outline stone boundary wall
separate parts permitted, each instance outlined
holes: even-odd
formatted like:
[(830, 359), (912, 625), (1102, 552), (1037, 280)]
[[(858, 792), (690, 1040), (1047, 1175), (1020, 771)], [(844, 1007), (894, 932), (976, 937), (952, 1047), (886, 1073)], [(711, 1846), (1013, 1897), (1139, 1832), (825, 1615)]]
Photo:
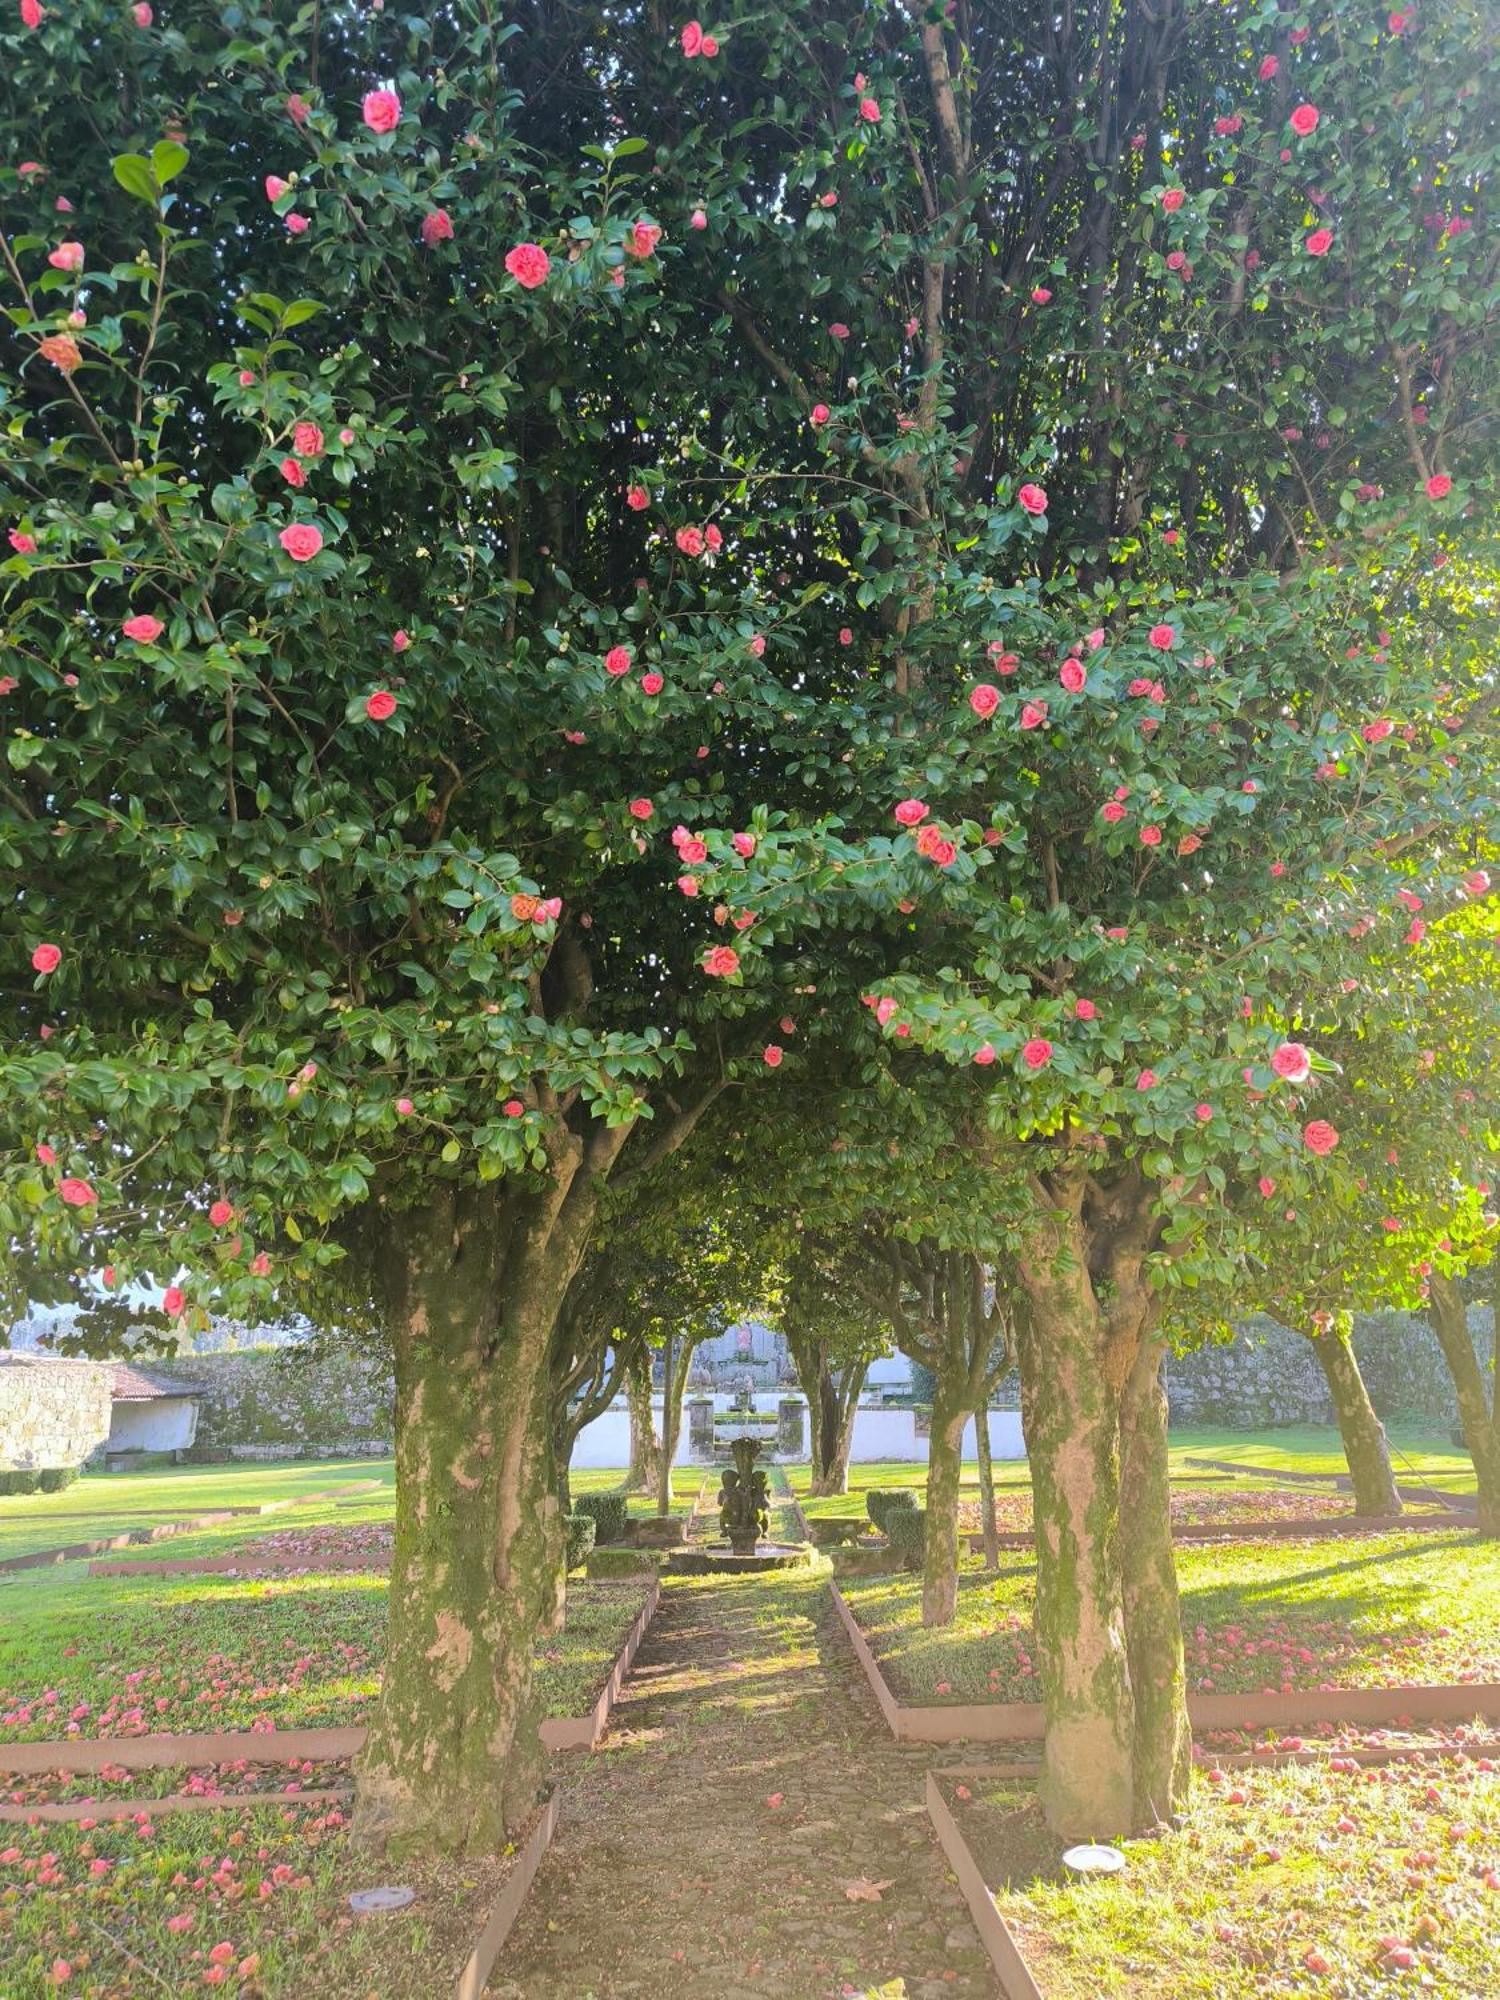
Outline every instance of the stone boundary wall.
[(200, 1384), (202, 1397), (194, 1456), (210, 1457), (223, 1452), (236, 1459), (274, 1460), (300, 1456), (383, 1456), (392, 1451), (394, 1384), (389, 1370), (380, 1361), (343, 1349), (317, 1355), (296, 1347), (260, 1347), (181, 1358), (178, 1370)]
[(80, 1466), (110, 1433), (112, 1368), (107, 1364), (8, 1353), (0, 1367), (0, 1470), (27, 1471)]

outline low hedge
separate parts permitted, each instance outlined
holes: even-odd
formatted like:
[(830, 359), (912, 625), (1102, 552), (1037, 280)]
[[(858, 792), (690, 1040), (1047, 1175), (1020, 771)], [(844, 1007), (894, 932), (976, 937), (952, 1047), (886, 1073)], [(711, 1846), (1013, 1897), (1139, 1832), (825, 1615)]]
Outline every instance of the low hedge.
[(592, 1517), (596, 1525), (596, 1545), (619, 1543), (625, 1539), (628, 1521), (628, 1499), (624, 1494), (607, 1493), (583, 1496), (574, 1503), (574, 1514)]
[(892, 1509), (887, 1515), (886, 1532), (891, 1554), (906, 1570), (914, 1571), (922, 1568), (924, 1562), (926, 1509), (910, 1506)]
[(608, 1579), (655, 1573), (660, 1569), (661, 1556), (657, 1551), (624, 1545), (613, 1545), (601, 1548), (597, 1547), (588, 1554), (585, 1566), (587, 1576), (592, 1579)]
[(880, 1532), (889, 1534), (888, 1521), (892, 1511), (916, 1509), (916, 1497), (910, 1489), (898, 1489), (870, 1489), (866, 1496), (867, 1512), (872, 1523)]
[(595, 1546), (596, 1524), (591, 1516), (579, 1513), (571, 1513), (564, 1517), (566, 1536), (566, 1569), (570, 1572), (583, 1564)]
[(77, 1466), (5, 1470), (0, 1471), (0, 1497), (59, 1492), (66, 1489), (79, 1477), (81, 1468)]

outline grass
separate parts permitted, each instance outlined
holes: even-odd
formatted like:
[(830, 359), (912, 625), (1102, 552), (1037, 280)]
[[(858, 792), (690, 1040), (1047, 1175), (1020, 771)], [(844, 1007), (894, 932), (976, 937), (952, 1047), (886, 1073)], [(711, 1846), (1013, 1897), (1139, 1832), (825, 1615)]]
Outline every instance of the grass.
[(346, 1906), (349, 1892), (391, 1879), (390, 1872), (351, 1849), (344, 1811), (283, 1804), (164, 1816), (159, 1825), (132, 1822), (0, 1828), (0, 1952), (5, 2000), (42, 2000), (61, 1991), (77, 2000), (199, 1991), (206, 1987), (282, 2000), (313, 1993), (418, 2000), (450, 1991), (510, 1865), (507, 1857), (473, 1863), (402, 1864), (397, 1879), (417, 1890), (417, 1901), (405, 1912), (357, 1921)]
[[(1195, 1456), (1211, 1456), (1243, 1465), (1299, 1472), (1347, 1474), (1347, 1464), (1337, 1431), (1327, 1427), (1299, 1426), (1252, 1434), (1214, 1429), (1174, 1428), (1170, 1434), (1174, 1462)], [(1473, 1490), (1474, 1476), (1471, 1458), (1442, 1434), (1417, 1426), (1394, 1424), (1386, 1426), (1395, 1474), (1401, 1484), (1430, 1482), (1446, 1490)]]
[[(623, 1472), (618, 1468), (580, 1468), (570, 1472), (569, 1485), (574, 1500), (586, 1494), (618, 1493), (622, 1490)], [(684, 1514), (689, 1511), (703, 1481), (705, 1467), (674, 1465), (671, 1474), (671, 1514)], [(656, 1497), (654, 1492), (629, 1495), (628, 1507), (631, 1518), (651, 1516), (656, 1514)]]
[(354, 1458), (267, 1464), (237, 1463), (213, 1467), (185, 1466), (122, 1474), (87, 1473), (61, 1493), (0, 1497), (0, 1558), (116, 1535), (231, 1506), (256, 1506), (358, 1480), (377, 1480), (390, 1491), (385, 1503), (388, 1512), (394, 1497), (394, 1460)]
[(1120, 1876), (1081, 1882), (1065, 1877), (1029, 1789), (972, 1780), (945, 1785), (950, 1805), (983, 1875), (1049, 2000), (1261, 2000), (1267, 1995), (1369, 2000), (1417, 1989), (1434, 2000), (1479, 2000), (1496, 1992), (1494, 1944), (1500, 1897), (1500, 1777), (1467, 1760), (1342, 1770), (1332, 1762), (1196, 1777), (1183, 1830), (1168, 1837), (1123, 1843), (1128, 1865)]
[[(72, 1565), (0, 1578), (0, 1740), (62, 1737), (72, 1720), (84, 1737), (247, 1728), (272, 1722), (279, 1728), (357, 1724), (378, 1692), (388, 1593), (383, 1574), (316, 1574), (248, 1578), (220, 1575), (148, 1578), (80, 1578)], [(581, 1715), (591, 1702), (644, 1599), (643, 1582), (602, 1583), (570, 1581), (566, 1632), (539, 1644), (537, 1685), (546, 1715)]]
[[(1184, 1547), (1178, 1555), (1191, 1689), (1226, 1692), (1500, 1679), (1500, 1547), (1456, 1530), (1444, 1534), (1373, 1536), (1353, 1543), (1249, 1541)], [(1004, 1560), (992, 1581), (969, 1565), (953, 1625), (927, 1630), (920, 1623), (920, 1578), (906, 1575), (848, 1577), (840, 1587), (899, 1698), (912, 1703), (1041, 1699), (1032, 1646), (1034, 1568), (1029, 1558)]]

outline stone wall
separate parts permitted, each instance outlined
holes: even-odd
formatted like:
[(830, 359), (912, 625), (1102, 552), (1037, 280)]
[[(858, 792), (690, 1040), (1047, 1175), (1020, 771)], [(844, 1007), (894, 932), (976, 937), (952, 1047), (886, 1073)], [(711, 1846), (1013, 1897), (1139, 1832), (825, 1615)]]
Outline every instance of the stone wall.
[[(1326, 1381), (1306, 1338), (1261, 1315), (1241, 1324), (1231, 1342), (1212, 1345), (1168, 1361), (1168, 1376), (1172, 1421), (1177, 1424), (1246, 1429), (1333, 1422)], [(1392, 1312), (1355, 1317), (1354, 1346), (1375, 1410), (1384, 1421), (1419, 1424), (1446, 1434), (1457, 1422), (1456, 1399), (1441, 1351), (1425, 1319), (1420, 1315)], [(1483, 1366), (1491, 1362), (1493, 1313), (1489, 1307), (1470, 1308), (1470, 1326)]]
[(385, 1455), (392, 1450), (394, 1385), (387, 1367), (343, 1348), (318, 1355), (295, 1348), (262, 1347), (192, 1357), (192, 1378), (204, 1386), (194, 1456), (222, 1453), (246, 1459), (315, 1456)]
[(111, 1368), (105, 1364), (6, 1352), (0, 1356), (0, 1470), (34, 1470), (80, 1466), (107, 1437), (111, 1422)]

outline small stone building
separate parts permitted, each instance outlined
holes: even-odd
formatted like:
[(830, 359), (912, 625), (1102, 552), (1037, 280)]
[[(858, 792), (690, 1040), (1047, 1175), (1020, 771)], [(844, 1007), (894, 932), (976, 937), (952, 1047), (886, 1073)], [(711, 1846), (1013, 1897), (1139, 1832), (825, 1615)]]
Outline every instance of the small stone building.
[(202, 1391), (200, 1385), (126, 1362), (111, 1363), (111, 1417), (105, 1448), (108, 1455), (130, 1451), (159, 1452), (184, 1451), (192, 1445), (196, 1436)]

